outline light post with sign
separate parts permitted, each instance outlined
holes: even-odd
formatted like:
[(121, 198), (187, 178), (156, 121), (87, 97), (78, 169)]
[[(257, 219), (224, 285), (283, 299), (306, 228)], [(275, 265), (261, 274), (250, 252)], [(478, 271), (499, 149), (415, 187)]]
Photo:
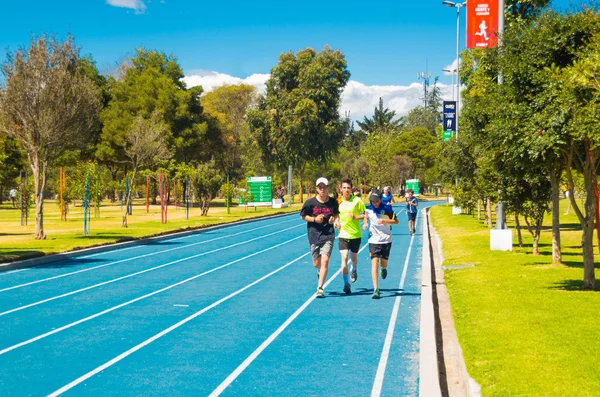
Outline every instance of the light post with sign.
[[(456, 101), (443, 101), (443, 141), (447, 141), (451, 139), (454, 133), (456, 133), (456, 109), (457, 105)], [(455, 138), (458, 139), (458, 137)]]

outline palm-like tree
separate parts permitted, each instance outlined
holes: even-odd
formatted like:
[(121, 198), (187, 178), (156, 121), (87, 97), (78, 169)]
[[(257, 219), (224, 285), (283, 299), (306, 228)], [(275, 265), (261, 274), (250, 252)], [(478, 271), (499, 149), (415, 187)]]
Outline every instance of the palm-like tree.
[(380, 96), (379, 101), (379, 105), (375, 107), (373, 116), (370, 118), (364, 117), (363, 121), (357, 121), (357, 123), (362, 130), (367, 133), (371, 133), (375, 131), (379, 131), (388, 133), (401, 127), (403, 120), (402, 118), (394, 119), (396, 112), (384, 107), (382, 98)]

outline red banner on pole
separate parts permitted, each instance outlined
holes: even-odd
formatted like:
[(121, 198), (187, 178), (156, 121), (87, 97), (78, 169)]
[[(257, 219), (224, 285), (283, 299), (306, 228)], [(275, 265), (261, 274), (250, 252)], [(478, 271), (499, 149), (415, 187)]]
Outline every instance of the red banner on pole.
[(498, 31), (498, 0), (469, 0), (467, 3), (467, 30), (466, 34), (467, 38), (467, 48), (491, 48), (496, 46), (498, 41), (497, 33)]

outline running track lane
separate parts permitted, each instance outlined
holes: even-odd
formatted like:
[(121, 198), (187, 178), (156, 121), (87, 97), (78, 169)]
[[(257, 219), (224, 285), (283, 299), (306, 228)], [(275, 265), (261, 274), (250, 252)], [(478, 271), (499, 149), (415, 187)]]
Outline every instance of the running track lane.
[[(46, 339), (0, 357), (2, 369), (2, 387), (12, 385), (22, 394), (44, 395), (96, 370), (120, 355), (162, 333), (159, 337), (65, 391), (69, 394), (104, 395), (208, 395), (304, 304), (313, 296), (316, 279), (307, 251), (306, 237), (302, 237), (279, 250), (274, 250), (245, 261), (246, 266), (232, 266), (140, 303)], [(326, 290), (327, 298), (311, 302), (224, 391), (223, 395), (340, 395), (368, 395), (373, 386), (396, 295), (402, 294), (381, 395), (416, 395), (418, 370), (418, 325), (420, 257), (420, 233), (414, 239), (403, 292), (398, 287), (410, 242), (404, 217), (400, 217), (401, 224), (394, 227), (394, 243), (388, 279), (379, 282), (384, 297), (379, 301), (371, 300), (371, 284), (367, 248), (360, 255), (359, 280), (353, 286), (354, 294), (348, 297), (341, 294), (341, 276), (336, 276)], [(16, 353), (29, 357), (38, 364), (35, 370), (13, 360)], [(339, 254), (334, 250), (330, 271), (330, 276), (339, 269)], [(166, 333), (167, 329), (209, 307), (206, 311)], [(255, 251), (269, 248), (257, 242)], [(35, 307), (30, 315), (43, 308)]]

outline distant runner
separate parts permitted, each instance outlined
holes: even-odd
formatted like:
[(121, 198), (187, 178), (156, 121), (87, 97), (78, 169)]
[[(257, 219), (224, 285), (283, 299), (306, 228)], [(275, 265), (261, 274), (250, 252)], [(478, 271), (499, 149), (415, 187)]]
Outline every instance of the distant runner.
[(411, 235), (415, 233), (415, 222), (417, 214), (418, 201), (416, 197), (414, 197), (414, 192), (411, 188), (407, 191), (406, 204), (407, 202), (407, 207), (406, 211), (408, 216), (408, 220), (409, 230)]
[(382, 194), (381, 198), (383, 205), (391, 205), (394, 203), (395, 203), (393, 196), (393, 194), (391, 192), (391, 187), (387, 186), (384, 188), (383, 196)]

